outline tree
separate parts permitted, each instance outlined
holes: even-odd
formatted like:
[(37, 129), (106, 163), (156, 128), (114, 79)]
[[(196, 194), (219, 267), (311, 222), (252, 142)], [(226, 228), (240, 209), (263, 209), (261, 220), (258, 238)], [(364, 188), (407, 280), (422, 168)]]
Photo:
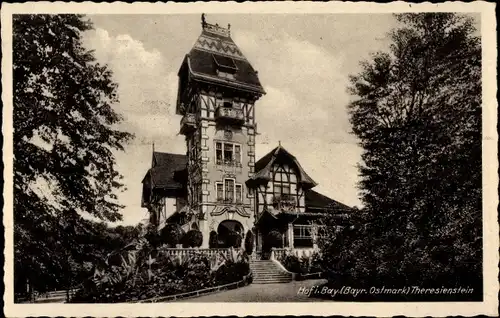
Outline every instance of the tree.
[(283, 246), (283, 241), (282, 234), (277, 230), (271, 230), (266, 236), (266, 238), (264, 242), (264, 247), (265, 249), (278, 248), (282, 248)]
[(39, 282), (39, 288), (51, 283), (60, 284), (63, 273), (70, 271), (69, 256), (80, 259), (84, 254), (81, 245), (75, 243), (75, 233), (92, 232), (79, 215), (82, 211), (102, 220), (115, 221), (122, 219), (119, 211), (122, 207), (117, 201), (116, 191), (122, 189), (121, 176), (115, 168), (115, 159), (113, 151), (120, 150), (133, 135), (116, 129), (122, 118), (114, 111), (113, 106), (118, 100), (116, 92), (117, 84), (113, 82), (111, 72), (107, 67), (97, 63), (92, 53), (82, 46), (82, 34), (93, 27), (82, 15), (31, 15), (13, 16), (13, 73), (14, 95), (13, 101), (14, 147), (14, 222), (15, 276), (27, 278), (33, 285)]
[(336, 252), (338, 262), (333, 266), (348, 271), (351, 278), (359, 276), (382, 279), (401, 285), (415, 283), (433, 286), (450, 285), (472, 285), (481, 280), (481, 47), (471, 19), (450, 13), (396, 14), (401, 26), (390, 33), (392, 42), (389, 53), (377, 52), (371, 61), (362, 63), (363, 69), (360, 74), (351, 77), (351, 93), (358, 98), (349, 105), (351, 125), (363, 148), (360, 187), (364, 208), (355, 229), (347, 228), (339, 235), (331, 233), (330, 242), (324, 242), (325, 250)]
[(246, 234), (245, 241), (244, 240), (245, 251), (246, 251), (248, 255), (251, 255), (253, 253), (254, 243), (254, 238), (253, 234), (251, 230), (248, 230)]
[[(180, 225), (171, 223), (165, 226), (165, 227), (161, 229), (161, 237), (162, 243), (166, 244), (170, 247), (176, 247), (177, 244), (181, 244), (183, 239), (185, 236), (184, 230), (182, 229)], [(156, 233), (156, 229), (154, 228), (149, 232), (154, 233)]]
[(218, 235), (216, 231), (211, 231), (209, 237), (209, 248), (218, 248)]
[(242, 243), (242, 236), (239, 232), (233, 231), (229, 231), (227, 234), (226, 240), (227, 246), (225, 247), (229, 247), (240, 248)]
[(184, 235), (183, 242), (183, 247), (200, 247), (202, 244), (203, 240), (203, 236), (201, 232), (201, 231), (192, 229), (194, 230), (190, 230)]

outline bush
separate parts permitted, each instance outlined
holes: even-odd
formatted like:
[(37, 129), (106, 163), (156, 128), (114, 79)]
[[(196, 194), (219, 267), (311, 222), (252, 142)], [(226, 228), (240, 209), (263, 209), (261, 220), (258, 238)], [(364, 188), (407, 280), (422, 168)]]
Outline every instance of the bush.
[(280, 261), (283, 266), (289, 271), (295, 273), (303, 273), (301, 262), (297, 256), (289, 254), (286, 254)]
[(249, 274), (250, 270), (249, 263), (242, 261), (235, 262), (229, 261), (225, 261), (227, 262), (220, 267), (215, 274), (215, 279), (218, 285), (228, 284), (242, 280), (244, 276)]
[(170, 247), (176, 247), (176, 245), (180, 243), (184, 235), (184, 232), (181, 227), (177, 224), (168, 224), (160, 231), (161, 237), (161, 239), (163, 243)]
[(276, 230), (273, 230), (269, 232), (266, 237), (265, 244), (268, 249), (275, 248), (282, 248), (283, 246), (282, 238), (282, 234)]
[(203, 240), (203, 236), (200, 230), (189, 230), (183, 238), (183, 247), (200, 247), (202, 244)]
[(254, 243), (254, 238), (253, 234), (250, 230), (248, 231), (247, 231), (244, 244), (246, 253), (249, 255), (251, 255), (253, 251)]
[(321, 253), (315, 252), (311, 255), (310, 262), (309, 273), (312, 273), (323, 272), (322, 263), (323, 261)]
[(217, 248), (218, 246), (218, 236), (216, 231), (212, 231), (210, 232), (209, 241), (209, 248)]
[[(233, 257), (224, 258), (218, 255), (210, 258), (200, 252), (188, 257), (171, 256), (160, 249), (151, 249), (151, 245), (144, 245), (136, 244), (134, 250), (121, 251), (117, 253), (123, 255), (123, 263), (118, 265), (108, 265), (104, 268), (100, 268), (91, 278), (85, 280), (82, 287), (70, 302), (77, 303), (108, 303), (134, 301), (176, 294), (237, 282), (250, 273), (248, 260), (235, 251)], [(150, 263), (150, 256), (153, 251), (156, 255)], [(137, 256), (134, 262), (129, 262), (128, 260)]]
[(240, 234), (234, 231), (229, 233), (227, 239), (228, 247), (232, 247), (237, 248), (241, 247), (242, 243), (242, 238)]

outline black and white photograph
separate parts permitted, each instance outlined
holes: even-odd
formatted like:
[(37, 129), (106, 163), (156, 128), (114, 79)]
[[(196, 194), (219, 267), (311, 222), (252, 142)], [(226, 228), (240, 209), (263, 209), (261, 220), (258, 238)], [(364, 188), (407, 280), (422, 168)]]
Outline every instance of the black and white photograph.
[(444, 4), (440, 6), (401, 3), (387, 6), (303, 2), (289, 7), (282, 3), (156, 4), (89, 4), (2, 5), (3, 157), (4, 167), (5, 295), (10, 315), (77, 315), (138, 316), (171, 309), (168, 315), (322, 314), (489, 315), (498, 315), (498, 200), (495, 4), (485, 2)]

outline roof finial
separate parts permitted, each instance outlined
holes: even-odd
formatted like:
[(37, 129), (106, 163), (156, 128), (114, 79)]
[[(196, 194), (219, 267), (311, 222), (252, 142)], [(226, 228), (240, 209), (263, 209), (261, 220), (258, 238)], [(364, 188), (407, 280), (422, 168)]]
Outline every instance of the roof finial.
[(281, 147), (281, 141), (279, 141), (279, 147)]
[(206, 23), (205, 15), (203, 12), (201, 16), (202, 23), (202, 27), (205, 27)]
[(154, 154), (155, 151), (155, 144), (153, 140), (152, 145), (152, 150)]

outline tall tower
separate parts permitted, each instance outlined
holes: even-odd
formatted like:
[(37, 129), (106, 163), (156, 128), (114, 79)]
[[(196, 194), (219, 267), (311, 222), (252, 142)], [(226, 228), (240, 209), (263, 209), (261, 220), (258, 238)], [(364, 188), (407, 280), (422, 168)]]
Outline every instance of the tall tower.
[(183, 116), (180, 123), (180, 133), (185, 135), (187, 149), (188, 167), (187, 199), (189, 208), (196, 213), (192, 227), (198, 227), (203, 233), (203, 247), (209, 247), (209, 238), (215, 231), (218, 235), (219, 246), (231, 245), (232, 236), (236, 233), (242, 236), (254, 226), (254, 206), (253, 193), (246, 188), (245, 181), (255, 173), (255, 137), (256, 133), (255, 102), (265, 93), (256, 72), (231, 38), (230, 25), (226, 28), (206, 22), (202, 14), (202, 32), (192, 49), (185, 57), (178, 73), (179, 81), (176, 113)]

